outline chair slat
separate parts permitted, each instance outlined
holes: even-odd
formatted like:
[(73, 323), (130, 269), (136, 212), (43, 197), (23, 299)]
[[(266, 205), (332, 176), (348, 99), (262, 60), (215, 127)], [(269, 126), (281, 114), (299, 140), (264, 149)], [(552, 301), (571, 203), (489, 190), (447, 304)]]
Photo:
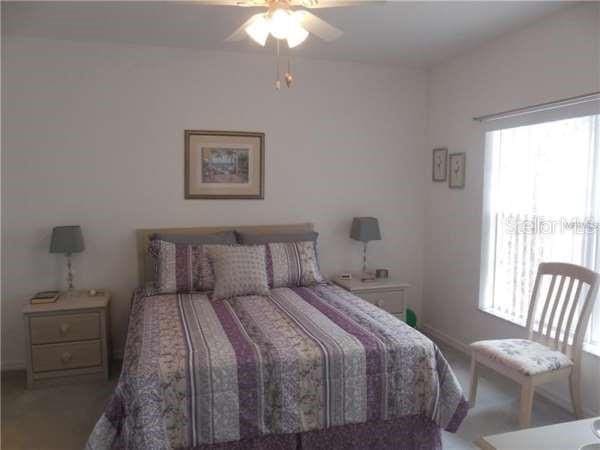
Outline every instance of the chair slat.
[(545, 321), (546, 315), (553, 293), (557, 275), (552, 275), (551, 281), (546, 298), (544, 302), (542, 313), (539, 324), (538, 329), (538, 333), (543, 336), (543, 329)]
[(561, 351), (566, 354), (567, 352), (571, 326), (578, 306), (579, 300), (584, 283), (582, 280), (578, 280), (578, 285), (574, 297), (570, 310), (569, 316), (565, 326), (564, 333), (563, 342)]
[(567, 310), (570, 303), (572, 290), (575, 280), (572, 276), (569, 280), (569, 283), (562, 307), (560, 309), (560, 314), (556, 328), (554, 341), (553, 348), (557, 350), (560, 344), (560, 339), (563, 321)]
[[(559, 286), (556, 294), (551, 301), (550, 311), (550, 315), (547, 324), (545, 333), (543, 333), (544, 337), (544, 342), (551, 340), (552, 330), (552, 326), (557, 308), (560, 300), (565, 282), (567, 277), (561, 275)], [(543, 321), (542, 324), (543, 327)]]
[(598, 291), (598, 281), (593, 285), (591, 285), (583, 303), (574, 335), (573, 344), (575, 354), (574, 359), (579, 359), (581, 356), (581, 352), (583, 345), (583, 340), (592, 310), (593, 304)]
[(539, 269), (535, 279), (532, 295), (528, 311), (527, 322), (528, 338), (531, 340), (533, 337), (533, 331), (535, 319), (535, 311), (538, 303), (539, 295), (539, 288), (543, 277)]

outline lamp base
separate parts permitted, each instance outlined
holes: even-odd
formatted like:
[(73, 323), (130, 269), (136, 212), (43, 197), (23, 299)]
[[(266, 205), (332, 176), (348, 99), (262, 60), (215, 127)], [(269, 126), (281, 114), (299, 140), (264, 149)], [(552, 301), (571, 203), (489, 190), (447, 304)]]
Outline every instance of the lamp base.
[(67, 280), (68, 288), (67, 292), (69, 297), (71, 297), (73, 292), (75, 291), (73, 282), (74, 278), (72, 268), (71, 254), (66, 252), (65, 257), (66, 255), (67, 265)]

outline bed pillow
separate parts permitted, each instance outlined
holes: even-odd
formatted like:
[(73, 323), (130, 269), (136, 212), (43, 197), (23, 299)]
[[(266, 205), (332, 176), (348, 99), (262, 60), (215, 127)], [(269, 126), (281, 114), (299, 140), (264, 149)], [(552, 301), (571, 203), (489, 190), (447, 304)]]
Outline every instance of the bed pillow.
[(264, 245), (248, 246), (230, 246), (217, 245), (206, 247), (214, 271), (215, 281), (213, 300), (227, 299), (235, 296), (254, 295), (268, 295), (269, 291), (266, 264), (266, 249)]
[(233, 245), (237, 244), (237, 237), (235, 231), (231, 230), (212, 234), (201, 235), (166, 233), (156, 233), (151, 236), (149, 240), (160, 240), (177, 244), (192, 244), (197, 245), (204, 244)]
[(236, 231), (240, 244), (247, 245), (257, 245), (261, 244), (285, 242), (308, 241), (316, 242), (318, 238), (318, 233), (313, 231), (303, 232), (276, 233), (262, 234)]
[(256, 245), (274, 243), (298, 242), (311, 241), (313, 244), (318, 266), (319, 260), (318, 238), (319, 233), (312, 231), (288, 232), (282, 232), (263, 234), (236, 231), (238, 242), (244, 245)]
[(301, 241), (297, 242), (271, 243), (266, 244), (267, 274), (270, 286), (275, 288), (282, 287), (308, 286), (324, 282), (325, 280), (321, 274), (315, 249), (315, 243), (312, 241)]
[(155, 239), (149, 243), (148, 251), (154, 260), (154, 289), (159, 293), (177, 293), (212, 290), (214, 286), (214, 277), (212, 268), (204, 245), (181, 244)]

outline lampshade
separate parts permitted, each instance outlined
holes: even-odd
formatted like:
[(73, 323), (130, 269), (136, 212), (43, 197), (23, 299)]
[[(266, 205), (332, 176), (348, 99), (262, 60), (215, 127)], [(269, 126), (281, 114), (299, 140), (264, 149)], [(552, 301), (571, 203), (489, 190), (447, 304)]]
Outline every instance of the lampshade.
[(264, 47), (269, 34), (269, 24), (266, 19), (264, 14), (258, 14), (252, 22), (245, 29), (246, 33), (256, 42), (260, 45)]
[(299, 23), (295, 23), (291, 25), (288, 31), (287, 38), (288, 47), (293, 48), (299, 45), (307, 39), (309, 32), (304, 29)]
[(50, 253), (62, 253), (69, 254), (82, 252), (84, 249), (84, 243), (81, 228), (78, 224), (74, 226), (64, 226), (54, 227), (53, 230), (50, 247)]
[(353, 219), (350, 235), (351, 238), (362, 242), (367, 242), (375, 240), (381, 240), (381, 235), (377, 218), (371, 217), (357, 217)]
[(288, 30), (294, 22), (294, 19), (290, 12), (282, 9), (276, 9), (271, 16), (269, 22), (269, 26), (271, 35), (277, 39), (286, 39), (288, 32)]

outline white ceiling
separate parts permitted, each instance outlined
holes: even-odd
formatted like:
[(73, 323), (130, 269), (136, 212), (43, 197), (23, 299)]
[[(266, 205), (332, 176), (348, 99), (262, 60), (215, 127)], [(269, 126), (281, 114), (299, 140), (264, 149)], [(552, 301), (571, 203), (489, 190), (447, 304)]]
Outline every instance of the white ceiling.
[[(411, 2), (389, 1), (381, 4), (313, 10), (316, 14), (344, 31), (344, 36), (332, 43), (325, 43), (312, 36), (301, 46), (293, 50), (296, 55), (329, 59), (338, 59), (426, 68), (479, 45), (484, 41), (524, 26), (573, 2), (544, 1), (498, 2)], [(82, 2), (2, 2), (3, 35), (42, 37), (86, 41), (94, 41), (232, 51), (273, 51), (271, 47), (264, 49), (248, 41), (237, 43), (224, 43), (224, 39), (250, 16), (261, 9), (202, 5), (191, 2)]]

